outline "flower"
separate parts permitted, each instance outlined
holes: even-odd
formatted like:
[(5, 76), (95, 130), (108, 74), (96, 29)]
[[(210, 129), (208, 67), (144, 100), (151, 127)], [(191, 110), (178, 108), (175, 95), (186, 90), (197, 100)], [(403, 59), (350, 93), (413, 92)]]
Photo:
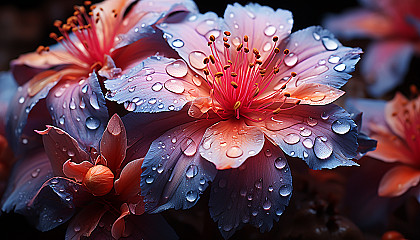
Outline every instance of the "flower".
[[(195, 12), (195, 4), (189, 0), (159, 1), (108, 0), (93, 6), (90, 1), (86, 1), (84, 6), (75, 6), (75, 14), (64, 21), (57, 20), (54, 24), (57, 28), (61, 36), (51, 32), (50, 37), (57, 41), (56, 45), (49, 47), (40, 46), (36, 52), (25, 54), (12, 62), (12, 71), (18, 83), (22, 85), (15, 94), (8, 116), (7, 126), (9, 138), (14, 148), (28, 136), (22, 137), (22, 133), (31, 136), (33, 127), (24, 132), (28, 115), (41, 99), (46, 98), (46, 103), (42, 107), (46, 109), (42, 114), (43, 120), (41, 126), (51, 121), (44, 112), (49, 111), (55, 125), (64, 129), (79, 141), (85, 149), (92, 147), (97, 143), (108, 119), (107, 110), (100, 86), (106, 78), (112, 77), (123, 69), (128, 68), (143, 58), (159, 51), (160, 47), (150, 48), (151, 43), (166, 48), (161, 36), (157, 35), (152, 25), (164, 18), (174, 11), (181, 12), (190, 9)], [(32, 116), (42, 112), (38, 110)]]
[[(419, 117), (420, 109), (420, 97), (409, 100), (401, 94), (397, 93), (392, 101), (386, 102), (382, 100), (353, 99), (349, 102), (365, 113), (363, 117), (365, 124), (362, 129), (371, 137), (376, 139), (378, 143), (376, 150), (368, 153), (367, 155), (385, 162), (394, 162), (399, 163), (388, 171), (382, 178), (380, 182), (378, 192), (379, 196), (395, 197), (403, 194), (408, 191), (411, 187), (418, 186), (420, 179), (420, 162), (419, 158), (420, 136), (420, 121)], [(415, 191), (416, 197), (420, 202), (420, 195)]]
[(340, 16), (330, 16), (325, 21), (325, 26), (338, 35), (347, 38), (360, 38), (365, 37), (374, 39), (374, 42), (369, 46), (361, 66), (361, 70), (368, 83), (368, 91), (373, 97), (378, 97), (391, 90), (402, 82), (404, 76), (408, 70), (410, 59), (414, 53), (420, 53), (420, 9), (418, 0), (404, 0), (400, 1), (386, 0), (384, 1), (374, 0), (361, 1), (363, 8), (351, 10)]
[[(170, 46), (181, 56), (175, 59), (162, 55), (150, 57), (136, 67), (122, 73), (119, 77), (104, 82), (109, 92), (107, 99), (123, 103), (133, 112), (153, 112), (176, 111), (187, 120), (166, 132), (153, 142), (144, 160), (141, 186), (148, 212), (159, 212), (169, 208), (184, 209), (193, 206), (211, 181), (213, 181), (209, 204), (211, 216), (218, 224), (223, 236), (227, 238), (246, 223), (250, 223), (264, 231), (268, 231), (284, 210), (290, 199), (292, 190), (291, 174), (284, 154), (304, 159), (312, 169), (331, 168), (358, 165), (349, 159), (356, 156), (357, 142), (357, 132), (356, 125), (345, 110), (331, 103), (345, 93), (338, 89), (345, 83), (359, 58), (361, 50), (344, 47), (328, 31), (318, 27), (312, 27), (290, 34), (293, 20), (289, 11), (252, 4), (244, 6), (236, 4), (227, 6), (223, 20), (212, 12), (204, 14), (188, 13), (183, 16), (185, 20), (174, 23), (169, 21), (158, 24)], [(185, 105), (188, 109), (189, 119), (183, 109)], [(136, 144), (142, 144), (141, 138)]]
[[(79, 239), (83, 236), (92, 237), (100, 239), (111, 234), (116, 239), (127, 236), (154, 239), (153, 237), (165, 237), (174, 238), (174, 234), (170, 228), (165, 234), (158, 231), (150, 235), (150, 230), (145, 230), (146, 227), (152, 229), (157, 226), (152, 225), (157, 222), (160, 227), (167, 227), (163, 220), (153, 216), (143, 215), (144, 211), (143, 197), (140, 196), (140, 180), (142, 159), (126, 160), (127, 141), (125, 128), (119, 116), (115, 114), (110, 120), (101, 138), (99, 152), (92, 148), (90, 152), (86, 152), (79, 147), (78, 142), (63, 130), (49, 125), (46, 130), (37, 132), (43, 136), (46, 154), (51, 164), (53, 176), (45, 181), (34, 196), (26, 205), (38, 218), (38, 228), (45, 231), (63, 223), (71, 218), (66, 234), (66, 239)], [(32, 180), (37, 177), (34, 173), (40, 174), (41, 169), (32, 171)], [(75, 215), (74, 207), (80, 208), (79, 212)], [(3, 207), (9, 208), (7, 201)], [(137, 218), (129, 215), (142, 215)], [(35, 215), (29, 215), (32, 219)], [(146, 226), (134, 226), (137, 225), (148, 225)]]

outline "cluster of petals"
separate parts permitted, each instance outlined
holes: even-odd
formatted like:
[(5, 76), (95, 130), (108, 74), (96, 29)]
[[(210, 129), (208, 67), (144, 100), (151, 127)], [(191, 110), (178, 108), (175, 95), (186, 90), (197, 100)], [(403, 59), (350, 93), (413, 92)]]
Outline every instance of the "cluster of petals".
[(392, 163), (399, 163), (394, 166), (383, 176), (378, 189), (378, 194), (381, 196), (394, 197), (399, 196), (407, 192), (410, 188), (414, 187), (412, 192), (420, 202), (419, 192), (420, 170), (419, 150), (420, 144), (420, 96), (410, 100), (398, 92), (391, 101), (387, 102), (382, 100), (360, 99), (353, 99), (349, 102), (356, 108), (364, 112), (363, 119), (364, 124), (362, 130), (370, 136), (378, 141), (377, 150), (367, 153), (367, 155), (385, 162)]
[(402, 82), (408, 70), (412, 56), (416, 54), (420, 53), (420, 5), (418, 0), (362, 0), (361, 3), (363, 7), (346, 12), (338, 16), (331, 16), (325, 19), (325, 26), (340, 37), (349, 39), (356, 38), (370, 38), (374, 40), (367, 49), (361, 65), (361, 69), (363, 76), (368, 82), (368, 87), (367, 89), (372, 96), (378, 97), (386, 93), (394, 88)]

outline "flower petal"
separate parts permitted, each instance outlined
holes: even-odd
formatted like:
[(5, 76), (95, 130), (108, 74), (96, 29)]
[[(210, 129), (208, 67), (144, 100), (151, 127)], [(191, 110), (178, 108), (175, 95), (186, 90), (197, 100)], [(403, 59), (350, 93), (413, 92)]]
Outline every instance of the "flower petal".
[(247, 126), (243, 120), (235, 120), (220, 121), (207, 129), (203, 137), (203, 140), (200, 144), (199, 149), (201, 156), (215, 165), (217, 169), (222, 170), (220, 169), (236, 168), (243, 164), (248, 158), (257, 155), (261, 150), (264, 144), (264, 134), (259, 128), (251, 126)]
[(386, 173), (381, 180), (380, 185), (378, 191), (379, 196), (385, 196), (392, 197), (399, 196), (406, 192), (409, 188), (415, 186), (419, 183), (420, 179), (420, 171), (407, 166), (398, 166), (393, 168)]
[(296, 98), (300, 100), (300, 104), (319, 105), (325, 105), (331, 103), (343, 95), (346, 92), (326, 85), (313, 83), (308, 83), (304, 82), (290, 92), (292, 98)]
[(120, 166), (126, 155), (127, 144), (127, 140), (126, 131), (123, 123), (118, 115), (114, 114), (109, 121), (101, 139), (100, 146), (100, 152), (103, 157), (107, 160), (107, 166), (115, 173)]
[[(294, 88), (305, 82), (324, 84), (335, 88), (339, 88), (344, 85), (351, 76), (349, 73), (354, 71), (354, 67), (360, 58), (358, 54), (362, 53), (361, 49), (345, 47), (327, 30), (320, 27), (314, 26), (292, 33), (287, 41), (285, 41), (280, 45), (279, 49), (288, 49), (290, 53), (284, 57), (284, 60), (279, 67), (280, 72), (276, 74), (278, 81), (273, 80), (274, 88), (284, 85), (284, 79), (290, 77), (292, 71), (298, 74), (292, 78), (287, 85), (286, 89), (290, 92)], [(277, 54), (275, 59), (271, 64), (280, 64), (283, 54)]]
[(75, 163), (73, 162), (69, 159), (64, 163), (62, 168), (63, 170), (64, 175), (69, 178), (75, 179), (76, 181), (81, 183), (89, 169), (94, 166), (91, 162), (87, 161), (83, 161), (79, 163)]
[(265, 142), (263, 150), (257, 155), (248, 159), (245, 163), (238, 168), (218, 171), (212, 187), (209, 204), (211, 217), (216, 221), (223, 236), (226, 240), (246, 223), (250, 223), (256, 227), (259, 227), (261, 232), (269, 231), (273, 225), (273, 220), (278, 221), (279, 217), (283, 212), (291, 197), (292, 189), (292, 176), (287, 161), (282, 152), (278, 147), (267, 141)]
[(53, 88), (47, 98), (47, 105), (55, 125), (66, 130), (69, 135), (75, 138), (83, 149), (89, 149), (89, 147), (99, 148), (99, 141), (105, 128), (108, 118), (108, 113), (98, 80), (95, 73), (93, 73), (86, 79), (82, 79), (78, 82), (74, 80), (61, 81), (60, 84)]
[(376, 42), (370, 45), (367, 50), (362, 63), (361, 68), (362, 73), (369, 83), (368, 90), (371, 95), (375, 97), (379, 97), (396, 87), (402, 82), (405, 75), (408, 70), (410, 61), (414, 50), (412, 44), (408, 42), (399, 40), (392, 41), (386, 41)]
[(146, 156), (142, 167), (143, 171), (141, 178), (141, 184), (142, 194), (145, 198), (146, 206), (146, 211), (154, 213), (162, 211), (170, 208), (181, 209), (186, 209), (191, 207), (196, 203), (199, 198), (200, 193), (204, 191), (208, 185), (208, 182), (213, 180), (216, 170), (213, 165), (201, 157), (198, 151), (198, 146), (201, 141), (206, 128), (215, 122), (212, 120), (203, 119), (181, 125), (174, 128), (168, 131), (158, 138), (151, 144), (150, 149)]
[(84, 207), (71, 221), (67, 229), (65, 239), (68, 240), (77, 240), (84, 236), (89, 237), (92, 232), (94, 231), (102, 217), (108, 209), (104, 205), (94, 202), (89, 205)]
[(123, 203), (120, 208), (120, 212), (121, 212), (120, 216), (115, 221), (112, 225), (111, 233), (114, 239), (119, 239), (122, 237), (127, 237), (123, 234), (125, 234), (125, 222), (124, 218), (128, 215), (130, 214), (130, 212), (127, 204), (125, 203)]
[(0, 133), (1, 135), (5, 135), (5, 128), (4, 130), (6, 120), (6, 116), (9, 104), (13, 98), (14, 93), (17, 91), (17, 85), (15, 81), (11, 72), (0, 72), (0, 81), (2, 85), (2, 87), (0, 90)]
[(66, 176), (63, 172), (63, 166), (66, 161), (71, 159), (74, 163), (80, 163), (85, 160), (89, 160), (89, 156), (85, 151), (81, 150), (76, 140), (70, 136), (64, 131), (58, 128), (51, 126), (47, 126), (47, 130), (37, 132), (42, 135), (45, 150), (47, 155), (50, 160), (51, 166), (55, 176)]
[(107, 99), (120, 103), (124, 103), (126, 109), (130, 111), (139, 112), (160, 112), (165, 111), (180, 110), (185, 104), (188, 101), (198, 94), (197, 86), (193, 82), (194, 75), (187, 66), (184, 61), (180, 60), (170, 59), (158, 56), (154, 56), (149, 58), (118, 78), (105, 81), (105, 87), (111, 92), (107, 95)]
[(140, 185), (141, 180), (140, 179), (142, 171), (141, 166), (143, 163), (143, 159), (138, 159), (130, 162), (122, 169), (120, 176), (114, 183), (114, 188), (117, 195), (119, 195), (121, 200), (126, 201), (131, 198), (135, 197), (141, 192)]
[(287, 155), (301, 158), (314, 170), (325, 168), (334, 168), (338, 166), (350, 166), (358, 164), (348, 159), (356, 157), (357, 143), (357, 127), (347, 112), (343, 109), (333, 104), (323, 106), (317, 106), (299, 105), (289, 110), (282, 111), (278, 114), (262, 122), (246, 122), (251, 125), (260, 126), (266, 136), (280, 146)]
[(330, 16), (325, 19), (324, 22), (325, 27), (334, 32), (337, 36), (342, 37), (349, 39), (361, 37), (383, 38), (389, 36), (394, 33), (392, 18), (382, 13), (364, 9), (357, 9), (346, 12), (339, 16)]
[(408, 142), (411, 137), (410, 134), (414, 134), (417, 129), (412, 129), (415, 131), (409, 131), (411, 130), (409, 126), (418, 123), (418, 119), (420, 111), (420, 96), (410, 101), (404, 96), (400, 93), (396, 93), (395, 97), (385, 105), (385, 109), (384, 114), (386, 121), (392, 132)]

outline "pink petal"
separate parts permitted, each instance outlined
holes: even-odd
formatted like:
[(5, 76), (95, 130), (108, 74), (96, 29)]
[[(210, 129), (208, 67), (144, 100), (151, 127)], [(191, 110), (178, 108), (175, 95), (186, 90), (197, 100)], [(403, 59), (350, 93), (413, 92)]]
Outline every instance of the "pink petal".
[(346, 92), (326, 85), (313, 83), (303, 83), (294, 89), (290, 92), (292, 98), (301, 99), (300, 104), (318, 105), (325, 105), (331, 103), (343, 95)]
[(381, 196), (387, 196), (392, 197), (399, 196), (406, 192), (409, 188), (415, 186), (419, 183), (420, 179), (420, 170), (416, 169), (406, 166), (397, 166), (388, 171), (383, 177), (381, 181), (379, 186), (378, 193)]
[(393, 132), (400, 137), (408, 142), (412, 135), (416, 135), (416, 129), (411, 129), (410, 125), (413, 125), (412, 128), (415, 128), (415, 124), (419, 123), (420, 101), (420, 97), (410, 101), (400, 93), (396, 93), (395, 97), (391, 101), (386, 104), (385, 109), (384, 115), (388, 125)]
[(81, 183), (83, 180), (87, 172), (90, 168), (94, 166), (91, 162), (85, 161), (83, 161), (79, 163), (76, 163), (72, 162), (69, 158), (63, 165), (63, 172), (68, 178), (72, 178)]
[(118, 115), (114, 114), (109, 121), (107, 126), (103, 134), (100, 144), (100, 151), (101, 155), (105, 158), (107, 162), (107, 166), (115, 173), (119, 169), (121, 164), (124, 159), (126, 154), (127, 144), (127, 140), (126, 131), (123, 123)]
[(94, 231), (105, 212), (108, 210), (104, 205), (94, 202), (89, 205), (85, 206), (71, 221), (67, 229), (65, 238), (68, 240), (79, 240), (82, 236), (88, 237)]
[(280, 216), (283, 212), (288, 204), (291, 197), (292, 189), (292, 176), (287, 161), (281, 149), (266, 140), (262, 151), (258, 155), (251, 157), (242, 165), (238, 168), (219, 171), (212, 185), (209, 203), (211, 217), (217, 222), (221, 233), (225, 239), (229, 238), (237, 230), (243, 227), (245, 222), (260, 228), (261, 232), (269, 231), (273, 225), (273, 220), (278, 221)]
[(43, 131), (38, 131), (39, 134), (43, 135), (43, 141), (45, 150), (50, 160), (51, 165), (54, 172), (56, 176), (66, 176), (63, 172), (63, 165), (66, 161), (71, 159), (74, 163), (79, 163), (85, 160), (89, 160), (89, 156), (85, 151), (81, 150), (76, 140), (69, 135), (64, 131), (58, 128), (51, 126), (47, 126), (47, 129)]
[(142, 195), (145, 196), (146, 211), (156, 213), (170, 208), (181, 209), (186, 209), (192, 207), (199, 199), (200, 193), (204, 191), (210, 181), (212, 181), (216, 173), (213, 164), (202, 158), (198, 151), (198, 147), (207, 128), (217, 120), (213, 119), (203, 119), (184, 124), (171, 129), (163, 134), (152, 143), (143, 163), (143, 172), (141, 178), (141, 183)]
[(213, 125), (207, 129), (200, 144), (199, 150), (202, 157), (216, 165), (216, 168), (220, 170), (232, 168), (236, 168), (243, 164), (247, 158), (257, 155), (260, 152), (264, 144), (264, 134), (259, 128), (251, 126), (247, 126), (243, 120), (234, 120), (221, 121)]
[(143, 163), (143, 159), (139, 159), (129, 162), (122, 170), (119, 178), (114, 182), (114, 186), (116, 194), (119, 195), (121, 200), (126, 201), (133, 197), (136, 197), (141, 192), (140, 187), (140, 179), (142, 171), (141, 166)]
[(262, 122), (256, 122), (248, 121), (247, 124), (260, 127), (267, 137), (280, 146), (287, 155), (303, 159), (311, 168), (315, 170), (323, 168), (334, 168), (338, 166), (350, 166), (358, 164), (348, 159), (356, 157), (357, 143), (357, 128), (354, 122), (345, 110), (333, 104), (322, 106), (299, 105), (289, 110), (285, 110), (269, 118)]
[(122, 237), (126, 237), (128, 236), (124, 235), (125, 231), (125, 222), (124, 218), (128, 215), (130, 214), (129, 208), (128, 207), (126, 203), (125, 203), (121, 205), (120, 211), (121, 213), (119, 217), (115, 221), (112, 226), (111, 232), (113, 237), (116, 239), (118, 239)]

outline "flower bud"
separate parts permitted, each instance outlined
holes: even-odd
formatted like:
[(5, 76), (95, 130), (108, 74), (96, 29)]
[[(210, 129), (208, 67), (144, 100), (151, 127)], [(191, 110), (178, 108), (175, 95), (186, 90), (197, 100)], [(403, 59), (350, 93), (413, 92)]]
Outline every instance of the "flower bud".
[(97, 165), (95, 166), (90, 168), (86, 174), (83, 180), (83, 183), (86, 187), (93, 195), (97, 196), (101, 196), (105, 195), (110, 192), (113, 187), (114, 174), (112, 172), (108, 167), (101, 165)]

